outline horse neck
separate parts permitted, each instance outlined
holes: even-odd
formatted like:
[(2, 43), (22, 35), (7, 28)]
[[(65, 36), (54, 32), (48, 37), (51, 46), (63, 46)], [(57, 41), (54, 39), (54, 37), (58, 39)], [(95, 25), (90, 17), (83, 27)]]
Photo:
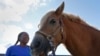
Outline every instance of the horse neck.
[[(92, 36), (91, 33), (92, 35), (93, 33), (93, 37), (97, 36), (95, 37), (100, 37), (100, 31), (98, 31), (92, 28), (87, 25), (82, 24), (78, 24), (74, 22), (69, 21), (67, 18), (63, 19), (63, 24), (64, 24), (63, 28), (65, 32), (66, 30), (65, 34), (66, 32), (65, 37), (65, 38), (63, 42), (64, 44), (72, 55), (75, 56), (87, 56), (93, 52), (94, 52), (93, 48), (95, 48), (90, 44), (93, 44), (93, 42), (92, 42), (94, 38), (90, 38), (92, 37), (90, 36)], [(95, 34), (92, 32), (98, 33), (99, 34)], [(99, 44), (95, 45), (98, 46), (98, 45)], [(92, 51), (91, 52), (91, 53), (88, 52)], [(99, 45), (100, 47), (100, 44)]]

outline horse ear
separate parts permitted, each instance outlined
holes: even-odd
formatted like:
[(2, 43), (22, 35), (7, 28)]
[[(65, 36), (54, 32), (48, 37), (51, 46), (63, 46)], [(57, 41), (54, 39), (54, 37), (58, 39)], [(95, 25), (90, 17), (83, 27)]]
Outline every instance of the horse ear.
[(59, 15), (63, 12), (64, 6), (64, 2), (56, 9), (55, 13), (58, 15)]

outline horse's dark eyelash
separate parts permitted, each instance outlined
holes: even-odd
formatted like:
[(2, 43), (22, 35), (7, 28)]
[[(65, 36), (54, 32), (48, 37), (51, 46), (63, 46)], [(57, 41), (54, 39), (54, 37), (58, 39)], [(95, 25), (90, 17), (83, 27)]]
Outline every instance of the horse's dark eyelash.
[(53, 18), (51, 21), (50, 19), (50, 24), (55, 24), (56, 22)]

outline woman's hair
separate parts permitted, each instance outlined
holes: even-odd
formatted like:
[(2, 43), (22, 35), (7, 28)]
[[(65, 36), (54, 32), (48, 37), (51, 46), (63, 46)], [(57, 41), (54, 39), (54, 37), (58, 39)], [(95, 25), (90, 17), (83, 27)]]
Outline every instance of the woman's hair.
[(15, 44), (16, 46), (20, 40), (22, 35), (25, 33), (28, 35), (28, 33), (26, 32), (21, 32), (20, 34), (19, 32), (18, 38)]

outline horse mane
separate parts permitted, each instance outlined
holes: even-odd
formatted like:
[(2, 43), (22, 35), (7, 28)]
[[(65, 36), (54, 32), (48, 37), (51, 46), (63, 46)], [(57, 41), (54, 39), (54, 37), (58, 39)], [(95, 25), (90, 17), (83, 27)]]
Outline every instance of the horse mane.
[(71, 14), (69, 14), (63, 13), (63, 16), (68, 18), (69, 21), (81, 24), (88, 25), (87, 23), (78, 16)]
[(81, 20), (83, 19), (78, 16), (72, 14), (68, 14), (64, 13), (62, 15), (68, 19), (69, 21), (79, 24), (83, 25), (88, 28), (91, 28), (95, 30), (100, 32), (100, 30), (95, 27), (94, 27), (90, 25), (86, 22), (83, 20)]
[(79, 24), (81, 24), (90, 28), (95, 29), (95, 30), (100, 31), (100, 30), (90, 25), (86, 22), (83, 20), (81, 20), (83, 19), (78, 16), (72, 14), (68, 14), (64, 13), (62, 14), (64, 18), (65, 16), (69, 21)]

